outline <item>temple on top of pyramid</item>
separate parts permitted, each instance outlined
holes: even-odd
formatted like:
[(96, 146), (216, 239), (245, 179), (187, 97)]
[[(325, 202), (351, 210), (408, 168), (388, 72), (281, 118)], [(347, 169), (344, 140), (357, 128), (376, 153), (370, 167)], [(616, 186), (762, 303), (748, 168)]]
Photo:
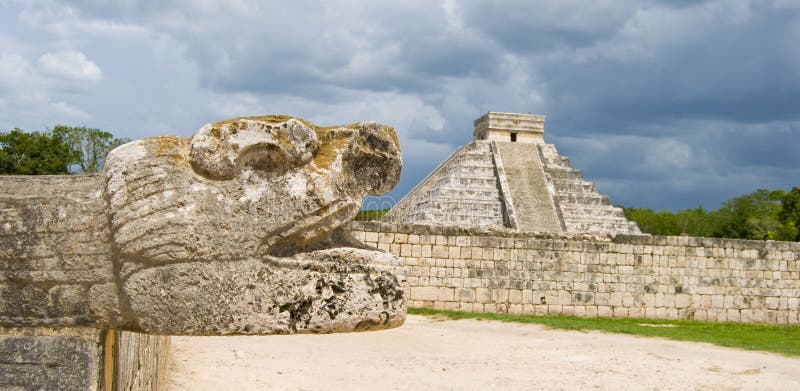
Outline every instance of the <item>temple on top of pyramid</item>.
[(544, 116), (518, 113), (490, 112), (474, 121), (474, 141), (459, 148), (391, 209), (381, 220), (388, 222), (483, 228), (503, 228), (528, 232), (546, 232), (636, 234), (641, 233), (636, 223), (628, 221), (620, 208), (612, 206), (609, 197), (598, 193), (594, 183), (585, 181), (580, 170), (572, 168), (567, 157), (559, 155), (554, 145), (544, 143)]

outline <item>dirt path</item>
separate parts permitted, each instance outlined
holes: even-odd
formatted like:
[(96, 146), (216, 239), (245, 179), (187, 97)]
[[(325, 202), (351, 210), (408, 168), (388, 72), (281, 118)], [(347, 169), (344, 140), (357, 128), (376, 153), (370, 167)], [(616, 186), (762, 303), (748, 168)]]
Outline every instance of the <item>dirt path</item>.
[(538, 326), (474, 320), (441, 320), (410, 315), (404, 327), (386, 331), (350, 334), (249, 337), (173, 337), (168, 390), (356, 390), (369, 389), (392, 390), (431, 390), (632, 389), (761, 389), (800, 390), (800, 360), (777, 355), (721, 348), (706, 344), (681, 342), (593, 332), (554, 331)]

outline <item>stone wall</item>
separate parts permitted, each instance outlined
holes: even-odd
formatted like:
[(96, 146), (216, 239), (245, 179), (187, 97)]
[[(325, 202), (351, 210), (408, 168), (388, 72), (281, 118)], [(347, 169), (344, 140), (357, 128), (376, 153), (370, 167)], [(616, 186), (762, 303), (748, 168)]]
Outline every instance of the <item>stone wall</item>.
[(169, 347), (169, 336), (152, 335), (129, 332), (78, 327), (80, 328), (0, 328), (0, 390), (25, 390), (32, 389), (55, 390), (102, 390), (111, 391), (156, 390), (163, 388)]
[(459, 228), (363, 222), (353, 222), (350, 229), (356, 239), (401, 257), (405, 260), (408, 282), (407, 295), (410, 306), (479, 312), (674, 319), (791, 324), (800, 323), (798, 304), (800, 296), (800, 243), (638, 235), (611, 236), (568, 234), (539, 235), (496, 230), (472, 230)]
[(164, 388), (170, 342), (170, 336), (143, 334), (123, 331), (114, 333), (114, 353), (115, 351), (113, 389), (118, 391), (141, 390), (156, 390)]
[(104, 375), (104, 348), (105, 332), (92, 328), (65, 328), (61, 329), (41, 328), (0, 328), (0, 390), (106, 390), (103, 383)]

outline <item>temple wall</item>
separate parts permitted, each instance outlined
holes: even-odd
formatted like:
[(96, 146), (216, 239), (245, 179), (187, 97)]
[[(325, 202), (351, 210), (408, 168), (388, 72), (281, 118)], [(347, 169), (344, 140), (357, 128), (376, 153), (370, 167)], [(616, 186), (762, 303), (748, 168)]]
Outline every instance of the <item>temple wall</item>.
[(800, 276), (800, 243), (703, 238), (638, 235), (597, 236), (573, 234), (538, 235), (495, 230), (480, 230), (371, 222), (353, 222), (350, 227), (354, 237), (370, 245), (404, 258), (409, 286), (406, 293), (410, 306), (478, 312), (616, 317), (631, 317), (787, 324), (799, 324)]

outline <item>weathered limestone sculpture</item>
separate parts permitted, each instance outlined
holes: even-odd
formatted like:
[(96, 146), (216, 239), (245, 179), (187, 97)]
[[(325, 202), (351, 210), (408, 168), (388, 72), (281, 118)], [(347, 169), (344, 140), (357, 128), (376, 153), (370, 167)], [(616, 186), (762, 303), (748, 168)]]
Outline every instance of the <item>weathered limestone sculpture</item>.
[(324, 128), (289, 116), (265, 116), (233, 119), (204, 126), (190, 140), (172, 136), (149, 138), (128, 143), (109, 153), (103, 175), (74, 176), (0, 177), (0, 332), (22, 328), (83, 328), (126, 330), (154, 334), (197, 335), (315, 333), (355, 331), (395, 327), (404, 321), (403, 272), (399, 258), (364, 247), (339, 227), (355, 217), (364, 195), (385, 193), (398, 182), (401, 166), (399, 145), (392, 127), (370, 122)]

